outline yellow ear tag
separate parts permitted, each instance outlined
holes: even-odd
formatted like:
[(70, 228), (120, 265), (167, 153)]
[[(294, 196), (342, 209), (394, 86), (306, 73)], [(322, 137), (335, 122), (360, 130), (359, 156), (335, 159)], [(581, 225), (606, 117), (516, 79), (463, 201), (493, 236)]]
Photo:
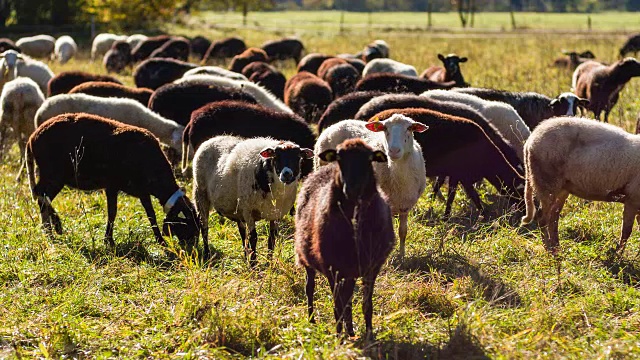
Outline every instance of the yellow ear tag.
[(178, 213), (178, 218), (185, 219), (186, 221), (186, 217), (182, 211)]

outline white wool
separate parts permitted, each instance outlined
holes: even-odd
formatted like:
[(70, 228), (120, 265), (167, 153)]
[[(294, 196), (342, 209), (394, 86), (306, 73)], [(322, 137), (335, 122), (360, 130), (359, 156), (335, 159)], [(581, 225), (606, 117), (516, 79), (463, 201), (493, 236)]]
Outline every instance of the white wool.
[(89, 113), (119, 121), (123, 123), (147, 129), (157, 137), (162, 142), (170, 146), (181, 155), (181, 139), (184, 126), (163, 117), (145, 107), (135, 100), (126, 98), (107, 98), (78, 93), (79, 94), (61, 94), (48, 98), (42, 105), (35, 116), (35, 127), (39, 126), (43, 122), (52, 117), (66, 113)]
[(183, 75), (183, 79), (185, 77), (197, 75), (210, 75), (223, 77), (231, 79), (238, 80), (249, 81), (244, 75), (216, 66), (202, 66), (189, 70)]
[(0, 88), (7, 82), (19, 77), (26, 77), (30, 78), (37, 83), (41, 91), (45, 94), (47, 93), (47, 86), (49, 81), (54, 75), (53, 73), (45, 63), (29, 58), (27, 55), (21, 54), (13, 50), (8, 50), (0, 54)]
[(0, 152), (8, 145), (7, 138), (9, 128), (12, 132), (11, 140), (17, 140), (20, 149), (21, 157), (23, 156), (27, 139), (35, 129), (33, 119), (36, 112), (43, 102), (45, 98), (42, 92), (36, 83), (29, 78), (19, 77), (14, 80), (10, 81), (3, 86), (0, 98), (0, 138), (4, 146), (0, 146)]
[(77, 52), (77, 45), (73, 38), (67, 35), (65, 35), (58, 38), (55, 43), (54, 54), (56, 59), (62, 64), (68, 62)]
[(416, 70), (413, 66), (396, 61), (391, 59), (385, 58), (377, 58), (367, 63), (363, 71), (362, 77), (366, 77), (368, 75), (375, 73), (394, 73), (415, 77), (419, 76)]
[(134, 34), (127, 37), (126, 42), (130, 44), (131, 48), (132, 49), (136, 47), (139, 43), (148, 39), (148, 36), (147, 36), (143, 34)]
[(25, 37), (21, 38), (16, 42), (16, 46), (21, 49), (22, 53), (29, 56), (39, 58), (47, 58), (51, 55), (54, 50), (55, 42), (55, 38), (49, 35), (36, 35), (38, 36)]
[(113, 43), (118, 40), (127, 41), (127, 35), (118, 35), (110, 33), (102, 33), (97, 35), (94, 39), (92, 43), (91, 55), (91, 59), (94, 60), (97, 58), (102, 58), (110, 48)]

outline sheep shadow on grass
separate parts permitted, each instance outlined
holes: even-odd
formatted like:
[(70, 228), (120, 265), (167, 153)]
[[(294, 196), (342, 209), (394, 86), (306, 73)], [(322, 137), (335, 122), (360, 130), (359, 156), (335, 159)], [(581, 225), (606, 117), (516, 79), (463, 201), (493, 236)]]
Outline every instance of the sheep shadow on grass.
[(624, 284), (640, 288), (640, 268), (637, 261), (633, 261), (613, 255), (610, 255), (603, 259), (602, 260), (602, 265), (615, 277), (623, 281)]

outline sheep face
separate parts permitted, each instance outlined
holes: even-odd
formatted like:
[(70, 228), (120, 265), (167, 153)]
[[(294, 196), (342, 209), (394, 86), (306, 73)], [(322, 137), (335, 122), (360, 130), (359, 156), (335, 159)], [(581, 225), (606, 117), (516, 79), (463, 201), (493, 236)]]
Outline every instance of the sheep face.
[(622, 73), (630, 77), (640, 76), (640, 62), (634, 58), (625, 58), (625, 59), (621, 61), (620, 65)]
[(266, 148), (261, 151), (259, 155), (264, 159), (264, 164), (258, 171), (264, 174), (257, 174), (257, 178), (262, 179), (268, 182), (270, 177), (268, 173), (272, 172), (276, 174), (278, 179), (283, 183), (287, 185), (292, 183), (300, 178), (301, 161), (305, 159), (309, 159), (313, 157), (313, 151), (306, 148), (301, 148), (296, 144), (289, 142), (282, 142), (274, 148)]
[(182, 195), (170, 208), (163, 223), (163, 235), (168, 236), (176, 236), (179, 240), (181, 246), (186, 246), (189, 248), (195, 245), (200, 229), (200, 223), (195, 209), (192, 203), (186, 196)]
[(17, 71), (17, 65), (18, 61), (24, 60), (21, 54), (13, 50), (8, 50), (0, 54), (0, 68), (2, 72), (1, 77), (6, 81), (10, 81), (14, 79), (18, 76)]
[(556, 98), (549, 103), (549, 107), (550, 106), (555, 116), (575, 116), (577, 113), (579, 107), (583, 109), (589, 106), (590, 103), (588, 99), (579, 98), (579, 97), (572, 93), (567, 92), (561, 94)]
[(367, 123), (365, 126), (368, 130), (375, 132), (384, 132), (385, 140), (383, 144), (384, 149), (389, 158), (394, 161), (401, 159), (413, 150), (414, 143), (413, 132), (424, 132), (429, 128), (422, 123), (416, 122), (406, 116), (399, 114), (395, 114), (388, 119), (383, 121), (375, 121)]
[(454, 54), (450, 54), (445, 57), (441, 54), (438, 55), (439, 60), (443, 62), (444, 67), (451, 77), (455, 77), (460, 71), (460, 63), (465, 63), (468, 59), (465, 57), (460, 57)]

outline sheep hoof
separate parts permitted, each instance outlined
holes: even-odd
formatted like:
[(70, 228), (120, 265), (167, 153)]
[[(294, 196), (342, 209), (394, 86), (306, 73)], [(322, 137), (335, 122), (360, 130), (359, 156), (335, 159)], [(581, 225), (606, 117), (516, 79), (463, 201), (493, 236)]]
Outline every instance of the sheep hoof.
[(63, 234), (63, 230), (60, 218), (57, 215), (53, 215), (51, 219), (55, 232), (59, 235)]

